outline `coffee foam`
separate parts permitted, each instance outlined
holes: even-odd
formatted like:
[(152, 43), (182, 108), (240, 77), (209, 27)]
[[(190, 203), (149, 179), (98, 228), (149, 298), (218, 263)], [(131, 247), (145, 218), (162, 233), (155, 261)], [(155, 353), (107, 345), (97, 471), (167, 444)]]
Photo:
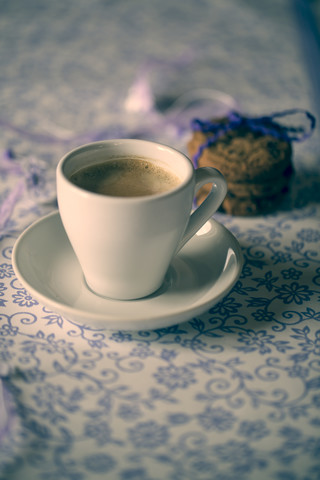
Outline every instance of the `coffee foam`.
[(85, 189), (93, 192), (111, 196), (118, 196), (129, 197), (161, 194), (178, 186), (182, 182), (176, 174), (157, 164), (147, 159), (140, 157), (119, 157), (114, 159), (101, 163), (84, 167), (72, 175), (70, 179), (72, 182)]

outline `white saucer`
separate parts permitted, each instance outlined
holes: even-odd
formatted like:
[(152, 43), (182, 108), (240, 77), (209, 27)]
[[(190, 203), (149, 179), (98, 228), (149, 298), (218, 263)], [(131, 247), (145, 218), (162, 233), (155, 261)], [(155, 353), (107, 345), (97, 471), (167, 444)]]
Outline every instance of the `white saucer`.
[(29, 293), (40, 302), (48, 306), (54, 311), (71, 320), (90, 326), (120, 330), (143, 330), (167, 327), (192, 318), (206, 311), (225, 296), (237, 280), (241, 272), (243, 261), (239, 244), (232, 234), (223, 226), (214, 220), (210, 220), (181, 250), (174, 259), (167, 273), (163, 286), (153, 295), (138, 300), (120, 301), (97, 296), (86, 287), (79, 264), (66, 235), (57, 211), (35, 222), (23, 232), (15, 244), (13, 251), (13, 267), (19, 280)]

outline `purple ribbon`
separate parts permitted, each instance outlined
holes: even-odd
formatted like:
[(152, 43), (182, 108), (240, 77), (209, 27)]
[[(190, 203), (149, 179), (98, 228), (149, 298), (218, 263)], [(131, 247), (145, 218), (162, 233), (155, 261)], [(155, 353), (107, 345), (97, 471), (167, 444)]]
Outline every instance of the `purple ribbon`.
[[(193, 119), (191, 123), (191, 127), (193, 131), (200, 131), (205, 134), (209, 134), (208, 138), (199, 148), (193, 159), (195, 167), (197, 167), (199, 159), (205, 149), (209, 147), (222, 136), (231, 131), (243, 127), (257, 133), (264, 135), (270, 135), (276, 138), (289, 142), (293, 141), (302, 142), (311, 136), (315, 128), (316, 120), (314, 116), (308, 111), (300, 109), (290, 109), (267, 116), (255, 117), (245, 117), (235, 111), (231, 111), (224, 120), (220, 121)], [(298, 114), (303, 114), (309, 122), (309, 127), (301, 126), (287, 126), (275, 121), (278, 118), (291, 116)]]

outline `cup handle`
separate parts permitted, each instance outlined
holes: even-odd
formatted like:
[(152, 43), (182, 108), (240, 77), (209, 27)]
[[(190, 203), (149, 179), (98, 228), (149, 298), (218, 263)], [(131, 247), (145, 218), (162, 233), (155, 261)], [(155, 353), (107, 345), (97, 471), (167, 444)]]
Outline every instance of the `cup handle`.
[(195, 185), (194, 194), (202, 187), (206, 184), (212, 183), (212, 188), (205, 200), (191, 215), (182, 239), (178, 247), (177, 252), (181, 249), (190, 238), (207, 222), (220, 206), (226, 196), (227, 190), (227, 184), (225, 178), (217, 169), (210, 167), (203, 167), (195, 170)]

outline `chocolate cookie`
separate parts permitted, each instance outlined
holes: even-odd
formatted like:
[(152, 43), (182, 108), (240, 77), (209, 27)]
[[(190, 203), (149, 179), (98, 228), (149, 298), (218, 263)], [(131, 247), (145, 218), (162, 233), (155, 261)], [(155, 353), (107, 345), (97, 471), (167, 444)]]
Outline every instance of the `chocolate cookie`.
[[(202, 166), (213, 163), (226, 177), (230, 181), (237, 182), (241, 181), (243, 182), (248, 181), (263, 182), (280, 174), (287, 170), (291, 165), (292, 146), (289, 142), (272, 137), (269, 135), (263, 136), (259, 134), (248, 131), (244, 132), (242, 128), (237, 131), (229, 132), (204, 151), (199, 162)], [(197, 131), (197, 135), (188, 143), (188, 150), (190, 155), (193, 156), (197, 153), (198, 149), (206, 140), (208, 136)]]
[[(222, 205), (222, 211), (236, 215), (252, 215), (271, 211), (279, 202), (288, 189), (290, 178), (293, 172), (292, 159), (292, 148), (290, 142), (277, 137), (250, 130), (247, 126), (242, 126), (229, 131), (221, 136), (211, 145), (204, 149), (198, 161), (198, 167), (209, 166), (217, 168), (226, 178), (228, 186), (228, 193)], [(207, 134), (200, 131), (195, 131), (192, 138), (188, 143), (188, 151), (191, 159), (197, 154), (201, 146), (206, 143), (211, 134)], [(205, 185), (197, 195), (197, 201), (201, 203), (208, 191)]]

